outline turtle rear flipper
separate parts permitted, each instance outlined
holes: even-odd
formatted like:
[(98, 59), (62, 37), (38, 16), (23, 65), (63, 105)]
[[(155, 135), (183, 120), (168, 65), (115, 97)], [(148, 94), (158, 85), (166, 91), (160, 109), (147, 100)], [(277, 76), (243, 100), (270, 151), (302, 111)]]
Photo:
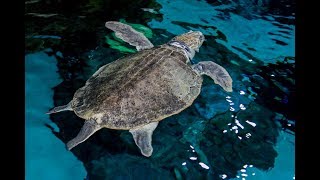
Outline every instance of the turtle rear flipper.
[(135, 30), (130, 26), (119, 22), (113, 21), (109, 21), (105, 23), (105, 26), (109, 29), (115, 32), (115, 35), (119, 38), (133, 46), (135, 46), (138, 51), (145, 49), (149, 49), (155, 46), (141, 33)]
[(63, 111), (73, 111), (72, 106), (71, 108), (71, 103), (68, 103), (68, 104), (60, 106), (55, 107), (46, 113), (47, 114), (51, 114)]
[(85, 141), (86, 140), (97, 131), (102, 127), (98, 125), (95, 119), (89, 119), (91, 120), (86, 120), (80, 131), (76, 137), (68, 142), (67, 145), (68, 150), (70, 150), (79, 144)]
[(156, 128), (158, 124), (158, 122), (153, 122), (138, 128), (130, 129), (129, 131), (133, 136), (134, 140), (136, 144), (140, 149), (141, 152), (144, 156), (149, 157), (151, 156), (153, 151), (152, 144), (152, 136), (153, 132)]
[(202, 75), (203, 74), (208, 76), (213, 79), (215, 83), (221, 86), (224, 90), (228, 92), (232, 92), (232, 79), (228, 72), (227, 73), (226, 69), (219, 65), (211, 61), (203, 61), (193, 65), (192, 66), (193, 70)]

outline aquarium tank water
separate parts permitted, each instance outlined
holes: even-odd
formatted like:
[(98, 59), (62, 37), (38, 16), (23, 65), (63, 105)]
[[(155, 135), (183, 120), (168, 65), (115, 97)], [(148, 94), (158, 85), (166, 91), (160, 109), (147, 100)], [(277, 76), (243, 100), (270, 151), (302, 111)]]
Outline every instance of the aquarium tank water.
[[(110, 0), (25, 0), (25, 166), (25, 180), (155, 180), (185, 179), (190, 180), (206, 179), (213, 180), (228, 179), (251, 180), (288, 180), (295, 179), (295, 122), (297, 118), (295, 107), (295, 13), (296, 9), (295, 1), (288, 0)], [(136, 48), (120, 39), (110, 30), (105, 27), (106, 21), (117, 21), (128, 25), (145, 36), (155, 46), (165, 44), (177, 35), (191, 31), (200, 31), (205, 35), (205, 40), (191, 62), (212, 61), (224, 67), (233, 79), (233, 92), (226, 92), (211, 79), (204, 76), (200, 95), (195, 100), (192, 105), (182, 111), (159, 122), (152, 139), (153, 153), (151, 157), (142, 156), (129, 131), (102, 128), (84, 142), (69, 151), (66, 147), (66, 143), (77, 135), (84, 123), (74, 112), (68, 111), (47, 115), (47, 111), (56, 106), (67, 104), (72, 98), (77, 89), (85, 85), (86, 81), (102, 66), (118, 59), (138, 52)]]

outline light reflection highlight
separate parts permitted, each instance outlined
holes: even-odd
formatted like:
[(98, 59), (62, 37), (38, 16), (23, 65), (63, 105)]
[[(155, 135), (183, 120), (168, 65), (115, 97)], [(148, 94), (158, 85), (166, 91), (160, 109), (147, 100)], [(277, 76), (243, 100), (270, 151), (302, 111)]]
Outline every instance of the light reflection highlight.
[(207, 169), (209, 169), (209, 166), (208, 166), (202, 162), (199, 162), (199, 164), (202, 168)]
[(241, 176), (247, 177), (249, 175), (242, 173)]
[[(251, 133), (247, 133), (246, 136), (246, 138), (249, 138), (251, 135)], [(252, 166), (252, 165), (251, 164), (251, 166)]]
[(250, 125), (254, 127), (256, 126), (256, 123), (252, 122), (248, 120), (245, 121)]
[(227, 131), (228, 130), (223, 130), (223, 133), (226, 133)]
[(226, 174), (222, 174), (221, 177), (223, 179), (227, 178), (227, 175)]
[(241, 110), (245, 110), (246, 109), (244, 105), (242, 104), (239, 105), (239, 106)]
[(236, 119), (235, 122), (241, 129), (244, 129), (244, 125), (243, 127), (242, 124), (240, 124), (239, 120)]
[(254, 172), (249, 172), (251, 171), (246, 168), (248, 167), (252, 168), (254, 166), (252, 165), (244, 164), (242, 169), (240, 169), (238, 175), (235, 176), (239, 179), (240, 178), (244, 179), (250, 176), (251, 175), (253, 176), (257, 174)]

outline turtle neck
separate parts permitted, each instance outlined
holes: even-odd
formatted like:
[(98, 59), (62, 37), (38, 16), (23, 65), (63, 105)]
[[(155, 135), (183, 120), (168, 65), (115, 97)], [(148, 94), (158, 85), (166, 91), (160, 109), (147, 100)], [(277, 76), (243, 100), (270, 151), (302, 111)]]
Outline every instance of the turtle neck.
[(182, 49), (186, 56), (189, 60), (191, 63), (192, 61), (190, 60), (192, 60), (195, 54), (195, 51), (187, 46), (184, 42), (175, 40), (172, 40), (167, 43), (168, 45), (177, 47), (181, 49)]

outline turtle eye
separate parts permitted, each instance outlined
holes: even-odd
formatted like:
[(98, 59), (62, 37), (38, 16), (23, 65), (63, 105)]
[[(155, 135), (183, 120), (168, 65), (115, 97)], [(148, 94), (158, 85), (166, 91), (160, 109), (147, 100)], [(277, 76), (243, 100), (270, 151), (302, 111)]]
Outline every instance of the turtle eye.
[(204, 36), (200, 36), (200, 41), (205, 41), (205, 40)]

